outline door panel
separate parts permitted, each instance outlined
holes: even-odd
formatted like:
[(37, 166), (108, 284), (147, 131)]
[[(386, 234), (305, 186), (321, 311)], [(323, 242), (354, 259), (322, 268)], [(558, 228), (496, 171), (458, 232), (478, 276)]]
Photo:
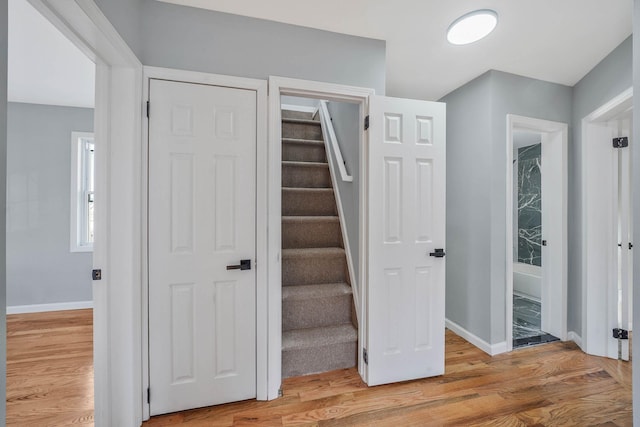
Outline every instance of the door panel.
[(227, 270), (227, 265), (238, 265), (241, 259), (248, 259), (255, 263), (256, 131), (256, 91), (151, 79), (150, 84), (149, 167), (149, 356), (151, 399), (150, 406), (152, 415), (252, 398), (256, 396), (255, 315), (255, 270)]
[(368, 351), (367, 384), (374, 385), (444, 374), (444, 287), (445, 267), (444, 258), (429, 256), (438, 248), (444, 248), (445, 238), (445, 105), (441, 103), (373, 96), (370, 100), (369, 158), (369, 235), (367, 336), (365, 345)]

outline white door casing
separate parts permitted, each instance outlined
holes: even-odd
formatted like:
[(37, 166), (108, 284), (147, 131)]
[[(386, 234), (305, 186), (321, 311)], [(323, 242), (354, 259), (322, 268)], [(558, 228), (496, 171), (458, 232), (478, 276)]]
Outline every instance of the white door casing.
[(445, 104), (432, 102), (372, 96), (370, 100), (369, 159), (368, 249), (367, 332), (368, 367), (365, 381), (370, 385), (375, 385), (444, 374), (445, 290), (445, 258), (430, 256), (438, 248), (445, 248)]
[(227, 270), (227, 265), (238, 265), (243, 258), (255, 263), (256, 219), (256, 92), (251, 90), (151, 79), (149, 92), (152, 114), (149, 125), (149, 361), (152, 415), (252, 398), (256, 397), (256, 270)]
[(567, 313), (568, 241), (567, 234), (568, 154), (568, 124), (523, 116), (507, 114), (506, 119), (507, 132), (506, 151), (506, 239), (505, 246), (506, 250), (505, 271), (506, 293), (505, 304), (506, 343), (505, 351), (511, 351), (513, 347), (513, 250), (513, 159), (514, 149), (513, 140), (515, 131), (538, 132), (541, 136), (542, 153), (541, 158), (542, 222), (542, 234), (547, 243), (542, 249), (541, 329), (563, 340), (567, 339)]

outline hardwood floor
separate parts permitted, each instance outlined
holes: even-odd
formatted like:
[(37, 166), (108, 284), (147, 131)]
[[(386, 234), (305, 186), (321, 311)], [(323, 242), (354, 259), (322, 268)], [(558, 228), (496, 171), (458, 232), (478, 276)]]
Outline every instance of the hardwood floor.
[[(355, 368), (284, 380), (283, 397), (270, 402), (247, 401), (156, 417), (142, 424), (149, 427), (177, 425), (196, 426), (416, 426), (465, 425), (519, 426), (536, 425), (588, 426), (593, 425), (626, 426), (632, 424), (631, 403), (631, 364), (583, 354), (573, 343), (552, 343), (491, 357), (447, 330), (446, 339), (446, 374), (440, 377), (369, 388), (362, 383)], [(92, 424), (93, 377), (90, 309), (66, 312), (8, 316), (7, 425), (35, 426)]]
[(7, 426), (58, 426), (93, 425), (93, 352), (92, 309), (13, 315), (7, 315)]

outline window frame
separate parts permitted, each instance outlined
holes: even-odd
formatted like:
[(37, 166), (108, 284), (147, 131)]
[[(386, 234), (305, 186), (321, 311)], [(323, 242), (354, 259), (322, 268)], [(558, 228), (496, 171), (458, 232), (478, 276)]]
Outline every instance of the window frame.
[[(86, 168), (85, 162), (84, 147), (90, 138), (95, 150), (95, 138), (93, 132), (79, 132), (75, 131), (71, 133), (71, 164), (70, 197), (70, 252), (93, 252), (93, 242), (88, 242), (84, 238), (83, 228), (88, 227), (88, 218), (86, 210), (85, 201), (89, 194), (86, 188), (87, 177), (85, 176)], [(95, 175), (95, 158), (94, 160), (94, 177)]]

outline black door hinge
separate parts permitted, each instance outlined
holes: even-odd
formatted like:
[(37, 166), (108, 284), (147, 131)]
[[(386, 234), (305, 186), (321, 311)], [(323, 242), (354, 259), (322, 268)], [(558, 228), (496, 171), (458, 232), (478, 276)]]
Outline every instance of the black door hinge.
[(364, 123), (364, 130), (368, 130), (370, 125), (370, 118), (368, 114), (365, 118)]
[(146, 103), (146, 115), (148, 119), (150, 116), (150, 103), (148, 100)]
[(364, 347), (363, 350), (363, 359), (365, 364), (368, 364), (368, 353), (366, 349)]
[(620, 328), (614, 328), (613, 331), (613, 338), (617, 339), (628, 340), (628, 331)]
[(628, 147), (629, 142), (628, 141), (628, 137), (616, 137), (614, 138), (613, 139), (613, 147), (616, 148), (621, 148)]
[(150, 388), (147, 388), (147, 403), (150, 404)]
[(102, 276), (102, 274), (101, 269), (95, 269), (93, 270), (92, 271), (92, 280), (101, 280)]
[(628, 248), (630, 251), (633, 247), (633, 245), (630, 241), (628, 244)]

